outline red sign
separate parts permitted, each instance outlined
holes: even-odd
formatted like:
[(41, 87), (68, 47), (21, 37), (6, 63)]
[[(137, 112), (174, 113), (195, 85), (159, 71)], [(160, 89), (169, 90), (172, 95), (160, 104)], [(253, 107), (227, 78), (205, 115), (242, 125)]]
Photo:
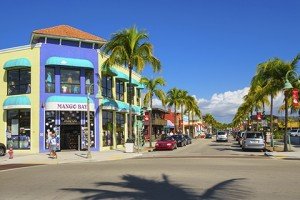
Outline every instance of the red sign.
[(261, 120), (262, 118), (261, 112), (258, 112), (257, 115), (257, 120)]
[(149, 117), (145, 115), (144, 118), (145, 121), (148, 121), (149, 119)]
[(293, 106), (295, 107), (299, 105), (299, 90), (297, 89), (293, 89), (292, 92)]

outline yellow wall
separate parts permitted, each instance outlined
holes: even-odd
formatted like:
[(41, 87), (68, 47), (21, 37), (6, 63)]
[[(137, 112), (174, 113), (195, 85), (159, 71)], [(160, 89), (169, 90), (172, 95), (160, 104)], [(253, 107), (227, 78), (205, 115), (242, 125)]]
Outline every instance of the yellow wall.
[[(1, 76), (0, 86), (1, 90), (0, 95), (0, 110), (2, 114), (0, 116), (0, 142), (6, 144), (6, 113), (3, 109), (3, 103), (7, 96), (7, 89), (6, 72), (3, 68), (4, 64), (9, 60), (21, 58), (27, 58), (31, 63), (31, 94), (25, 94), (30, 98), (31, 104), (31, 147), (30, 152), (35, 153), (39, 153), (39, 122), (40, 96), (39, 92), (40, 88), (40, 48), (38, 47), (33, 48), (29, 47), (21, 47), (19, 48), (15, 48), (12, 50), (4, 50), (0, 51), (0, 78)], [(28, 150), (18, 150), (18, 152), (24, 152), (28, 153)]]

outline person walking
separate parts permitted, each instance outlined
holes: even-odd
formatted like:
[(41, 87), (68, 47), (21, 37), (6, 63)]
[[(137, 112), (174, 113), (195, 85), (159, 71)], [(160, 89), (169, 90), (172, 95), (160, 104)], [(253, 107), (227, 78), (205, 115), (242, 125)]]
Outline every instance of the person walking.
[(57, 159), (57, 154), (56, 152), (58, 144), (58, 138), (55, 133), (54, 134), (53, 132), (49, 138), (48, 142), (49, 142), (50, 153), (50, 157), (53, 158)]

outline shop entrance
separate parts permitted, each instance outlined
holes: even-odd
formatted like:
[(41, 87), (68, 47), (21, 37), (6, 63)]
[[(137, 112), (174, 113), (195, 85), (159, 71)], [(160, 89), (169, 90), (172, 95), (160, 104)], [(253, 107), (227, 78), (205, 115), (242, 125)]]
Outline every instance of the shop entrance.
[(78, 148), (80, 144), (80, 138), (78, 142), (78, 139), (81, 133), (81, 126), (79, 125), (61, 125), (60, 136), (60, 144), (61, 150), (78, 150)]

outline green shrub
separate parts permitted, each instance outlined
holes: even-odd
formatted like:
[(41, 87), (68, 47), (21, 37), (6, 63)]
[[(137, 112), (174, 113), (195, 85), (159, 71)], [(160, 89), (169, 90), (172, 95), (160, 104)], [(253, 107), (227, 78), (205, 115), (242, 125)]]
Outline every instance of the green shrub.
[(274, 139), (283, 139), (284, 133), (284, 131), (280, 131), (278, 130), (274, 132)]

